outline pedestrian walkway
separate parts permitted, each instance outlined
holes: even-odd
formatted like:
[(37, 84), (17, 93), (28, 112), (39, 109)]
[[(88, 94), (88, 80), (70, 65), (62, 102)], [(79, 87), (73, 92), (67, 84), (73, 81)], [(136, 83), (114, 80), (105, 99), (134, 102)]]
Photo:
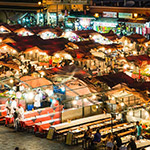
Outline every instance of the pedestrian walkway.
[(15, 147), (19, 147), (22, 150), (71, 150), (82, 150), (81, 146), (71, 146), (71, 147), (61, 143), (58, 141), (52, 140), (54, 141), (47, 140), (46, 138), (42, 138), (36, 137), (33, 134), (25, 132), (14, 132), (14, 129), (4, 127), (2, 124), (0, 127), (0, 149), (3, 150), (14, 150)]

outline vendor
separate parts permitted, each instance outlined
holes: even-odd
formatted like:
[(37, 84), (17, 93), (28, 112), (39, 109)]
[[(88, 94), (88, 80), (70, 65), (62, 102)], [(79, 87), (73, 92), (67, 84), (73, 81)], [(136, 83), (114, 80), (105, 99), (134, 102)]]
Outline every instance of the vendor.
[(12, 98), (11, 109), (11, 114), (15, 113), (14, 112), (14, 109), (18, 108), (17, 107), (17, 103), (14, 97)]
[(24, 110), (21, 104), (19, 104), (18, 107), (18, 118), (19, 120), (23, 120), (24, 118)]
[(8, 98), (6, 102), (5, 106), (7, 110), (7, 115), (10, 115), (11, 111), (11, 104), (12, 102), (10, 98)]
[(37, 92), (37, 93), (34, 100), (34, 109), (37, 109), (41, 107), (41, 96), (39, 92)]

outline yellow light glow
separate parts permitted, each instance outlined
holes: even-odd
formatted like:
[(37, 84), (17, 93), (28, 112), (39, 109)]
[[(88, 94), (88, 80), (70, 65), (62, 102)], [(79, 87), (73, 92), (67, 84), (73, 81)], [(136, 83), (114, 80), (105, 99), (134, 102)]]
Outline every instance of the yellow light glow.
[(108, 52), (111, 53), (111, 49), (108, 49)]
[(13, 49), (13, 53), (16, 53), (15, 49), (14, 51)]
[(119, 105), (124, 106), (124, 103), (123, 102)]
[(87, 102), (87, 98), (84, 98), (83, 101), (86, 102)]
[(75, 99), (72, 103), (74, 104), (72, 105), (76, 105), (77, 103), (77, 101)]
[(14, 82), (13, 79), (10, 79), (10, 83), (12, 84)]
[(131, 69), (134, 69), (134, 66), (131, 66)]
[(33, 54), (32, 50), (31, 52), (30, 50), (30, 54)]
[(100, 16), (98, 15), (100, 14), (96, 13), (93, 15), (97, 18)]
[(124, 65), (124, 69), (126, 69), (130, 66), (127, 64), (126, 64)]
[(42, 78), (45, 74), (45, 72), (42, 72), (40, 73), (41, 75)]
[(115, 97), (112, 97), (112, 100), (115, 100)]
[(138, 53), (135, 51), (133, 51), (133, 54), (136, 55)]
[(58, 58), (61, 56), (59, 54), (55, 54), (55, 57)]
[(136, 13), (134, 13), (134, 17), (137, 18), (138, 16), (138, 14)]
[(129, 114), (129, 116), (133, 116), (133, 111), (130, 111)]
[(92, 99), (96, 99), (96, 95), (94, 95), (93, 94)]
[(42, 4), (40, 0), (38, 3), (39, 6)]

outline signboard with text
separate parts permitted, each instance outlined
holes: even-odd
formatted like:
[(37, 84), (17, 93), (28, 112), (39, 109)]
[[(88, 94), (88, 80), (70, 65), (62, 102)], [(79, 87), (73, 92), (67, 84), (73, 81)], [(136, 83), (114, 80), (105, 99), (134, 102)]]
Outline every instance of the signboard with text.
[(117, 18), (117, 12), (103, 12), (103, 17), (104, 17)]
[(118, 16), (119, 18), (132, 19), (132, 13), (118, 13)]
[(117, 23), (117, 22), (112, 23), (102, 22), (95, 22), (94, 25), (97, 26), (112, 27), (116, 27)]

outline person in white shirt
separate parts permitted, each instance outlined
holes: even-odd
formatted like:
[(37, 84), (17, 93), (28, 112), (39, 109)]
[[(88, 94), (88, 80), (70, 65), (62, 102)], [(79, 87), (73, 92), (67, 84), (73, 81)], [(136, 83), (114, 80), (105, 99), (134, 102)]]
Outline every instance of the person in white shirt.
[(17, 103), (15, 99), (16, 98), (12, 98), (11, 109), (11, 113), (13, 116), (14, 110), (15, 109), (17, 108)]
[(10, 98), (8, 98), (5, 104), (5, 106), (7, 110), (7, 115), (10, 115), (11, 111), (11, 104), (12, 102)]
[(23, 120), (24, 118), (24, 110), (21, 104), (19, 104), (18, 107), (18, 118), (19, 120)]
[(34, 109), (37, 109), (41, 107), (41, 96), (39, 92), (37, 92), (36, 96), (35, 94), (34, 105)]

